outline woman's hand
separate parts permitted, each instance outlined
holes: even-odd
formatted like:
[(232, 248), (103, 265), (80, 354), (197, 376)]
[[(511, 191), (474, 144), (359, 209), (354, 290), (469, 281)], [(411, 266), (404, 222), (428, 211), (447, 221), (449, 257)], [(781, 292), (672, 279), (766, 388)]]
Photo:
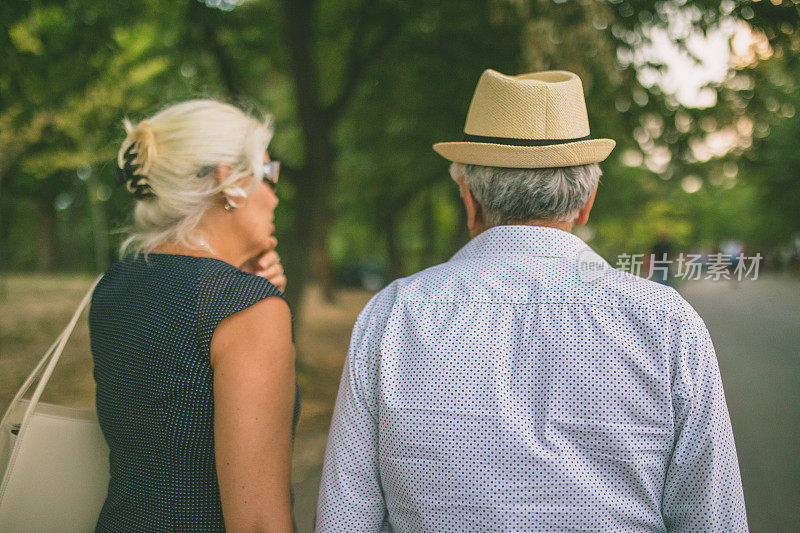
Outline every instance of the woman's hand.
[(275, 237), (271, 237), (271, 246), (259, 255), (249, 260), (239, 268), (245, 271), (262, 277), (268, 280), (280, 290), (284, 292), (287, 284), (287, 280), (278, 254), (275, 250), (278, 241)]

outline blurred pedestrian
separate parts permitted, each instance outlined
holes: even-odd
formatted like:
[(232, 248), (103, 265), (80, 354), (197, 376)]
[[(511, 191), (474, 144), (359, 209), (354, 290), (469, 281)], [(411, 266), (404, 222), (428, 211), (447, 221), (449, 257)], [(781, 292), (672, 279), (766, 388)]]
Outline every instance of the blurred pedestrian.
[(733, 239), (722, 241), (720, 248), (725, 260), (729, 266), (729, 270), (733, 272), (740, 261), (740, 254), (742, 254), (744, 250), (744, 244), (740, 241)]
[(651, 280), (670, 286), (674, 286), (673, 277), (673, 271), (672, 262), (676, 259), (673, 257), (674, 251), (674, 245), (669, 234), (665, 232), (661, 232), (658, 237), (651, 250), (651, 255), (652, 259), (649, 271), (651, 272)]

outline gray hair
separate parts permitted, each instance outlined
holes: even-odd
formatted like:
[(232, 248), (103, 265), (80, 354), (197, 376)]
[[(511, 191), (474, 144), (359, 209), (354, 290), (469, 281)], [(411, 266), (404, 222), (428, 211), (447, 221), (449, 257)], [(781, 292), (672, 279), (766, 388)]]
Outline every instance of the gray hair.
[(452, 163), (450, 167), (450, 174), (457, 182), (459, 177), (463, 176), (465, 183), (473, 195), (483, 208), (487, 223), (490, 227), (524, 222), (532, 220), (545, 220), (556, 223), (572, 221), (591, 196), (598, 183), (602, 173), (597, 163), (577, 166), (531, 169), (503, 168)]

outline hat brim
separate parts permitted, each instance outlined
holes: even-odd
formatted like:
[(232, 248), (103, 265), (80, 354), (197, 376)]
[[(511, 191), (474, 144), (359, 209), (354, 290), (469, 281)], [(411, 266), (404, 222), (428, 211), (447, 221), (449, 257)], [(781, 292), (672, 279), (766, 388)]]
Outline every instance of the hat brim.
[(459, 163), (508, 168), (546, 168), (582, 165), (604, 161), (610, 154), (617, 143), (612, 139), (590, 139), (568, 143), (545, 146), (518, 146), (488, 143), (464, 142), (445, 142), (434, 144), (433, 149), (447, 160)]

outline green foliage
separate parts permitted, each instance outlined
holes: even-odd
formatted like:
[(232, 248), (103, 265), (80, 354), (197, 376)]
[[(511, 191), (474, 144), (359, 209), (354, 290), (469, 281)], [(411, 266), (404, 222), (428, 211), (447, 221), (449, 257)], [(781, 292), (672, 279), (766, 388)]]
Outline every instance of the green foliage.
[[(606, 163), (590, 224), (595, 246), (608, 255), (645, 251), (658, 234), (667, 231), (683, 245), (715, 247), (721, 239), (739, 237), (754, 248), (788, 243), (799, 229), (798, 121), (792, 117), (800, 107), (798, 88), (798, 9), (791, 2), (679, 1), (610, 0), (605, 2), (533, 0), (521, 1), (251, 0), (227, 12), (196, 0), (100, 1), (12, 0), (0, 4), (0, 55), (0, 267), (10, 269), (98, 269), (113, 259), (117, 233), (105, 245), (101, 236), (127, 223), (133, 200), (113, 183), (113, 166), (125, 116), (138, 119), (171, 102), (198, 96), (213, 96), (268, 110), (275, 118), (276, 135), (269, 150), (286, 164), (277, 236), (304, 279), (309, 277), (307, 256), (313, 247), (335, 264), (361, 259), (378, 259), (396, 276), (442, 261), (466, 241), (458, 191), (447, 175), (447, 163), (430, 149), (434, 142), (459, 138), (475, 82), (485, 67), (508, 73), (549, 69), (572, 70), (583, 78), (593, 136), (617, 139), (617, 148)], [(685, 108), (658, 87), (641, 83), (642, 70), (663, 70), (663, 64), (633, 64), (626, 59), (647, 43), (653, 27), (667, 28), (678, 11), (691, 14), (693, 32), (711, 31), (726, 20), (740, 20), (767, 40), (771, 55), (734, 70), (725, 82), (712, 86), (718, 105), (703, 109)], [(752, 124), (753, 138), (723, 156), (697, 157), (697, 147), (718, 131), (747, 129)], [(687, 178), (701, 182), (697, 193), (684, 191)]]

